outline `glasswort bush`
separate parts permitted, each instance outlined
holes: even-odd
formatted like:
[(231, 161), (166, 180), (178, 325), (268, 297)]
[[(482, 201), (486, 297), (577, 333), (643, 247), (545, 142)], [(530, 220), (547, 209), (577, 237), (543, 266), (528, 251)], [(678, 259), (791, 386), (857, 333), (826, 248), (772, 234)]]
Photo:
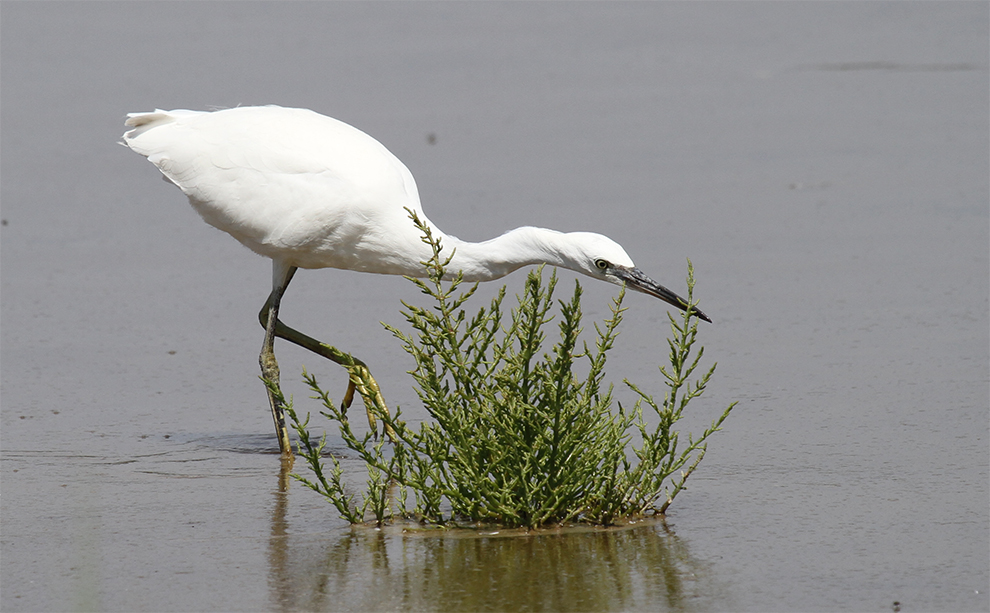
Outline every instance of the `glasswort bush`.
[[(411, 279), (432, 302), (430, 308), (403, 303), (412, 335), (386, 325), (417, 363), (412, 373), (419, 398), (433, 420), (415, 430), (406, 426), (398, 410), (393, 418), (379, 410), (379, 417), (390, 431), (391, 446), (370, 432), (358, 439), (343, 414), (310, 374), (303, 376), (324, 407), (323, 415), (336, 423), (345, 444), (362, 458), (368, 470), (367, 488), (359, 505), (345, 490), (340, 462), (330, 454), (331, 468), (323, 467), (326, 436), (314, 444), (308, 433), (309, 414), (301, 420), (289, 404), (287, 411), (299, 438), (299, 452), (313, 472), (313, 479), (292, 475), (328, 499), (346, 521), (362, 523), (369, 512), (379, 524), (397, 515), (442, 525), (470, 522), (530, 528), (573, 521), (609, 525), (622, 518), (664, 513), (705, 454), (708, 436), (718, 430), (736, 403), (731, 404), (696, 440), (691, 435), (681, 448), (675, 426), (689, 402), (702, 394), (716, 367), (691, 382), (704, 350), (691, 354), (697, 335), (697, 318), (689, 311), (671, 319), (669, 365), (659, 367), (667, 389), (661, 403), (627, 381), (639, 397), (630, 410), (612, 400), (612, 386), (603, 387), (607, 351), (612, 348), (622, 318), (624, 289), (613, 301), (610, 317), (596, 329), (595, 347), (579, 342), (581, 285), (577, 282), (570, 300), (559, 302), (558, 338), (548, 353), (541, 352), (546, 340), (545, 328), (553, 319), (555, 272), (544, 285), (541, 267), (529, 273), (521, 296), (505, 322), (502, 307), (506, 288), (471, 318), (463, 308), (478, 286), (463, 287), (460, 276), (444, 282), (446, 260), (428, 227), (412, 216), (434, 254), (426, 265), (427, 279)], [(688, 302), (692, 303), (693, 269), (688, 261)], [(647, 424), (643, 406), (654, 414), (655, 428)], [(588, 369), (585, 375), (574, 374), (578, 362)], [(633, 443), (633, 432), (639, 433), (639, 446)]]

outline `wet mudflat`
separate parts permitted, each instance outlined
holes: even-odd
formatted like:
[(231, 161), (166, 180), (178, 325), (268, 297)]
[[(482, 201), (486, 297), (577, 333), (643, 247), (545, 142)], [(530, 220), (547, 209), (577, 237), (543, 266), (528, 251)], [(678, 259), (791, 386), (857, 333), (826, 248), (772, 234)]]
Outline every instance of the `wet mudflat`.
[[(0, 10), (2, 182), (0, 189), (0, 378), (0, 607), (5, 611), (78, 610), (892, 610), (988, 611), (988, 368), (988, 225), (988, 26), (986, 3), (422, 4), (5, 3)], [(439, 226), (464, 239), (481, 240), (521, 224), (605, 233), (620, 242), (646, 273), (682, 292), (686, 256), (694, 261), (702, 306), (715, 322), (701, 331), (707, 355), (720, 363), (711, 387), (686, 427), (698, 431), (731, 400), (741, 401), (664, 523), (619, 530), (519, 536), (352, 530), (318, 496), (281, 476), (256, 357), (263, 337), (255, 317), (268, 292), (271, 266), (202, 222), (149, 163), (116, 144), (128, 111), (269, 103), (309, 107), (360, 127), (386, 144), (416, 175), (426, 211)], [(424, 419), (406, 374), (411, 363), (378, 321), (401, 323), (399, 300), (419, 297), (405, 280), (335, 271), (300, 271), (282, 304), (284, 321), (369, 361), (389, 398), (412, 420)], [(665, 358), (666, 309), (645, 296), (630, 296), (623, 331), (609, 364), (620, 400), (632, 402), (621, 378), (662, 393), (657, 367)], [(304, 365), (339, 395), (345, 380), (340, 370), (292, 347), (277, 344), (286, 389), (301, 409), (316, 411), (297, 375)], [(586, 318), (602, 320), (615, 288), (583, 281)], [(361, 466), (344, 458), (356, 480)], [(505, 279), (518, 292), (523, 276)]]

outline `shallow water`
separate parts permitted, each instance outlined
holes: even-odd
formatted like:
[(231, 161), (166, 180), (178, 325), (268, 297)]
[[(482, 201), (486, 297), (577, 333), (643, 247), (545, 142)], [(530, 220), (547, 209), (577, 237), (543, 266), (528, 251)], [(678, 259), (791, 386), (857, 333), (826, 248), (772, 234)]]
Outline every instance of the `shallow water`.
[[(655, 3), (611, 4), (169, 3), (6, 3), (2, 5), (1, 225), (0, 606), (3, 610), (887, 610), (989, 610), (988, 472), (990, 213), (988, 125), (988, 6), (984, 3)], [(270, 265), (203, 223), (149, 163), (116, 144), (128, 111), (268, 103), (310, 107), (358, 126), (385, 143), (416, 175), (425, 207), (435, 223), (463, 239), (480, 240), (521, 224), (602, 232), (621, 242), (644, 272), (683, 293), (684, 257), (694, 261), (702, 307), (716, 321), (700, 337), (719, 370), (687, 427), (697, 432), (732, 400), (741, 400), (665, 523), (620, 531), (505, 538), (454, 538), (348, 528), (318, 496), (281, 476), (265, 398), (256, 370), (262, 335), (256, 317), (270, 284)], [(378, 321), (401, 323), (399, 300), (419, 296), (404, 280), (336, 271), (300, 272), (283, 304), (284, 321), (371, 362), (389, 400), (413, 420), (423, 417), (405, 373), (411, 364)], [(623, 377), (660, 393), (656, 365), (665, 359), (665, 308), (645, 296), (630, 296), (623, 331), (608, 367), (624, 403)], [(306, 366), (336, 395), (344, 390), (342, 372), (291, 346), (277, 347), (284, 380), (304, 411), (308, 392), (294, 374)], [(585, 282), (585, 317), (602, 319), (615, 288)], [(520, 273), (505, 280), (519, 292)]]

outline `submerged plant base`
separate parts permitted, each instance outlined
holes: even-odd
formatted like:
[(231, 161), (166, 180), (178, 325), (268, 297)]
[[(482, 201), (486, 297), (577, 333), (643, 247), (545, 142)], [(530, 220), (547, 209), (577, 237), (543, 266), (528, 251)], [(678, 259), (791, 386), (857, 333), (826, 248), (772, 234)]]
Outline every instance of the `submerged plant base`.
[(371, 521), (351, 525), (353, 530), (379, 532), (406, 537), (433, 538), (437, 537), (463, 539), (480, 538), (525, 538), (558, 535), (565, 535), (622, 531), (647, 527), (652, 527), (669, 530), (663, 515), (620, 518), (610, 525), (606, 526), (584, 522), (573, 522), (533, 527), (508, 527), (474, 522), (449, 522), (443, 525), (430, 524), (401, 517), (392, 517), (388, 522), (382, 523)]
[[(308, 433), (309, 415), (301, 421), (289, 405), (286, 410), (299, 436), (299, 452), (313, 471), (313, 479), (293, 475), (305, 485), (325, 496), (350, 523), (361, 524), (370, 513), (377, 525), (401, 518), (442, 526), (479, 522), (483, 525), (528, 528), (579, 523), (611, 526), (652, 514), (662, 515), (704, 456), (707, 438), (719, 428), (734, 406), (734, 402), (696, 439), (690, 436), (681, 448), (675, 425), (689, 402), (702, 394), (716, 366), (691, 382), (704, 350), (693, 351), (698, 321), (692, 309), (670, 320), (673, 338), (669, 340), (669, 364), (660, 368), (667, 389), (662, 403), (627, 381), (639, 398), (630, 409), (612, 401), (612, 386), (603, 387), (606, 354), (615, 341), (623, 310), (623, 291), (611, 305), (611, 317), (596, 327), (594, 348), (578, 341), (581, 330), (580, 283), (568, 301), (559, 301), (559, 316), (552, 315), (555, 273), (544, 286), (541, 267), (530, 273), (516, 307), (503, 319), (504, 286), (492, 303), (470, 318), (463, 308), (478, 285), (461, 290), (461, 277), (444, 282), (449, 257), (441, 258), (441, 245), (418, 219), (414, 219), (434, 253), (426, 265), (428, 280), (411, 279), (434, 303), (428, 308), (403, 303), (413, 336), (387, 325), (417, 362), (412, 374), (419, 397), (433, 420), (413, 430), (402, 421), (400, 412), (377, 415), (396, 434), (391, 445), (369, 433), (358, 439), (343, 413), (309, 374), (303, 376), (324, 407), (323, 415), (336, 423), (345, 444), (362, 458), (368, 470), (367, 489), (359, 503), (345, 491), (339, 460), (330, 456), (331, 466), (325, 470), (321, 456), (327, 437), (314, 444)], [(556, 316), (559, 339), (544, 353), (545, 328)], [(688, 262), (688, 301), (692, 304), (693, 270)], [(650, 410), (652, 427), (644, 416), (644, 406)]]

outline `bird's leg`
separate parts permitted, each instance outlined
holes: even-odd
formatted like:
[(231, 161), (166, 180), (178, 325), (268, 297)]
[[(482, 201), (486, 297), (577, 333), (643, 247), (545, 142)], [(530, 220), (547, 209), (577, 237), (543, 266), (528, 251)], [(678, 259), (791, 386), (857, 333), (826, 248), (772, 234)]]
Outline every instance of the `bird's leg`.
[[(376, 432), (376, 422), (375, 413), (389, 415), (389, 411), (376, 381), (364, 362), (325, 343), (319, 341), (287, 326), (277, 319), (277, 307), (273, 312), (268, 302), (259, 314), (259, 320), (266, 329), (266, 339), (268, 330), (272, 330), (273, 337), (279, 337), (311, 351), (346, 368), (349, 374), (348, 386), (341, 405), (343, 413), (352, 405), (355, 390), (360, 394), (364, 402), (369, 423), (372, 430)], [(396, 441), (396, 434), (390, 426), (386, 425), (384, 430), (391, 440)]]
[(274, 287), (262, 310), (270, 324), (265, 326), (266, 332), (262, 349), (259, 359), (263, 378), (268, 382), (268, 396), (280, 449), (283, 458), (291, 462), (293, 456), (285, 421), (283, 399), (281, 395), (279, 367), (274, 352), (275, 324), (277, 317), (281, 298), (289, 281), (294, 273), (295, 267), (283, 274), (283, 279), (275, 282)]

